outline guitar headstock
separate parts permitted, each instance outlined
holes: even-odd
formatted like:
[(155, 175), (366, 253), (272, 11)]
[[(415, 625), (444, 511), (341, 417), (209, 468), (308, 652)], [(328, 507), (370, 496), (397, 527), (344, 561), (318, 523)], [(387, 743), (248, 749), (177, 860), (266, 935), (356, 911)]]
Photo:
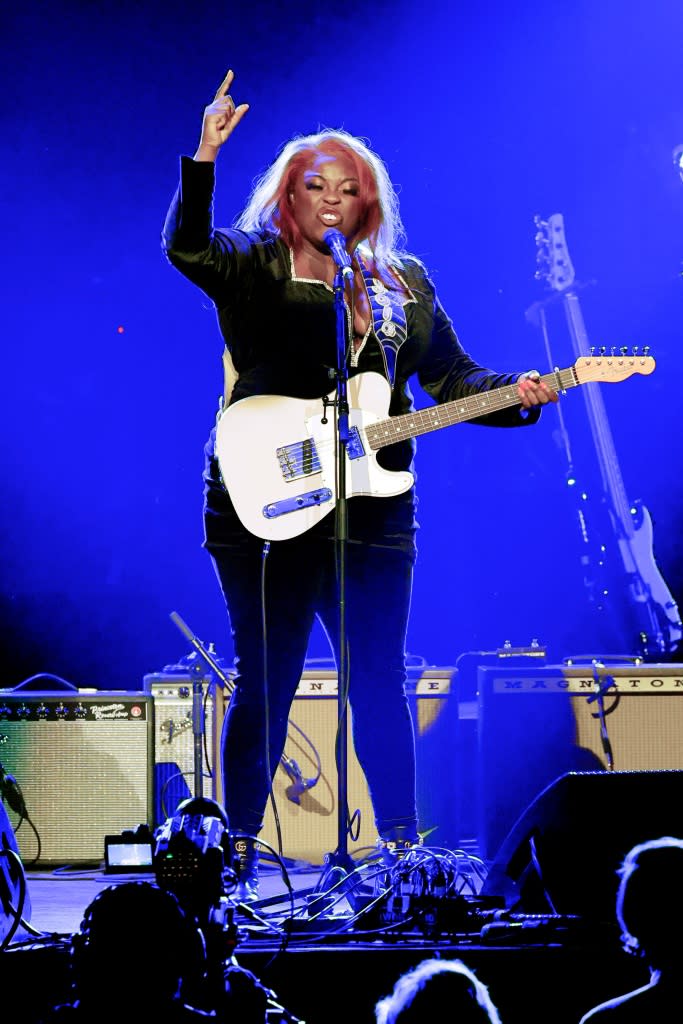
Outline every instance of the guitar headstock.
[(644, 348), (641, 355), (636, 348), (629, 351), (625, 346), (618, 350), (613, 348), (609, 350), (603, 349), (591, 350), (591, 355), (579, 358), (574, 365), (574, 369), (578, 383), (583, 384), (591, 382), (610, 383), (619, 382), (628, 378), (635, 374), (648, 375), (654, 371), (656, 365), (654, 358), (648, 355), (648, 347)]
[(534, 219), (537, 230), (535, 237), (537, 250), (536, 255), (537, 269), (535, 275), (536, 280), (544, 280), (555, 291), (564, 292), (574, 284), (575, 276), (565, 237), (563, 214), (552, 214), (546, 221), (537, 215)]

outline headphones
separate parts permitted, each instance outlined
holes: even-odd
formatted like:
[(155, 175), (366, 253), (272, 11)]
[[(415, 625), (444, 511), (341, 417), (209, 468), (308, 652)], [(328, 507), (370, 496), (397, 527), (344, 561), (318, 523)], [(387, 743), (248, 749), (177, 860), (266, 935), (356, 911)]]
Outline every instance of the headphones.
[[(164, 1000), (171, 1000), (179, 991), (186, 992), (201, 984), (207, 972), (206, 943), (202, 932), (186, 913), (175, 895), (151, 882), (133, 881), (111, 885), (100, 892), (87, 907), (79, 931), (72, 935), (70, 950), (70, 970), (74, 997), (89, 1003), (104, 1003), (108, 999), (112, 978), (117, 978), (116, 991), (125, 991), (127, 998), (144, 996), (144, 1002), (154, 1003), (161, 1010)], [(152, 968), (149, 957), (153, 948), (156, 960)]]

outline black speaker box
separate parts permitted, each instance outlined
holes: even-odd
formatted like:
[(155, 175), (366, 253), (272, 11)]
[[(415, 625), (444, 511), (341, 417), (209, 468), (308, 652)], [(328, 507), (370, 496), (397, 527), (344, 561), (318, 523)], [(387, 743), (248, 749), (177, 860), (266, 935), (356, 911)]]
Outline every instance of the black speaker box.
[[(32, 826), (24, 820), (16, 836), (23, 863), (32, 866), (69, 865), (100, 863), (104, 857), (105, 836), (152, 822), (153, 719), (152, 697), (143, 693), (84, 691), (5, 691), (0, 694), (0, 745), (3, 766), (18, 782)], [(14, 811), (8, 813), (15, 828), (19, 819)]]
[[(561, 665), (533, 668), (481, 667), (478, 672), (478, 848), (484, 859), (492, 860), (503, 840), (523, 811), (547, 785), (564, 773), (607, 770), (632, 771), (683, 769), (683, 674), (681, 665), (634, 664), (600, 665), (591, 666)], [(600, 703), (595, 696), (602, 689), (603, 717), (600, 713)]]
[[(601, 771), (565, 774), (543, 790), (522, 815), (506, 838), (489, 870), (480, 895), (501, 898), (509, 910), (526, 914), (556, 914), (577, 915), (596, 922), (614, 923), (619, 870), (626, 853), (636, 844), (667, 835), (683, 838), (683, 770), (656, 771)], [(662, 898), (666, 899), (666, 880), (662, 880)]]

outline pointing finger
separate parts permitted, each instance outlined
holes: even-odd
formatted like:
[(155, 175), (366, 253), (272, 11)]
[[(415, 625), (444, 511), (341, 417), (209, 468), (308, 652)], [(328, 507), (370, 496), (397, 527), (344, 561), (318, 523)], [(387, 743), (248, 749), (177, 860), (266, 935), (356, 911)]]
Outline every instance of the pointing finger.
[(227, 93), (234, 78), (234, 72), (230, 69), (213, 98), (218, 99)]

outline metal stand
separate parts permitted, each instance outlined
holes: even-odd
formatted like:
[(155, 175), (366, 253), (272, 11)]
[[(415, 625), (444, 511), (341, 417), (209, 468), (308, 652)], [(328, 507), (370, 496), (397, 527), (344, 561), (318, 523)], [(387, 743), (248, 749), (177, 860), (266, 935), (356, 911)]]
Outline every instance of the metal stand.
[(606, 675), (601, 678), (598, 670), (605, 667), (599, 661), (593, 660), (593, 676), (597, 691), (587, 698), (587, 703), (597, 702), (598, 711), (597, 716), (599, 720), (602, 746), (606, 759), (608, 771), (614, 770), (614, 758), (606, 723), (606, 717), (604, 701), (604, 694), (614, 684), (613, 676)]
[[(348, 851), (348, 818), (347, 795), (348, 759), (348, 652), (346, 626), (346, 551), (348, 535), (347, 478), (346, 456), (349, 439), (349, 423), (347, 355), (349, 340), (347, 336), (344, 300), (344, 282), (347, 275), (353, 286), (353, 273), (348, 273), (349, 268), (338, 267), (335, 275), (334, 288), (336, 316), (337, 364), (335, 373), (336, 389), (335, 415), (336, 469), (335, 539), (339, 588), (338, 679), (338, 723), (336, 739), (337, 783), (337, 850), (325, 854), (323, 871), (313, 893), (325, 894), (330, 887), (339, 883), (354, 869), (354, 863)], [(353, 305), (350, 318), (353, 324)]]
[[(196, 660), (191, 669), (193, 680), (193, 691), (192, 714), (195, 791), (193, 795), (197, 797), (203, 797), (203, 739), (205, 734), (204, 719), (203, 693), (201, 677), (201, 664)], [(223, 670), (213, 656), (213, 652), (205, 648), (203, 644), (177, 612), (171, 612), (170, 617), (195, 650), (211, 669), (228, 697), (232, 696), (234, 688), (233, 680)], [(301, 772), (295, 761), (289, 758), (283, 753), (280, 763), (295, 785), (301, 778)], [(219, 770), (217, 765), (214, 770)]]
[[(192, 708), (194, 787), (194, 797), (203, 797), (203, 766), (205, 723), (203, 700), (202, 669), (201, 662), (197, 659), (191, 667), (193, 697)], [(194, 649), (213, 671), (221, 686), (230, 695), (234, 687), (232, 682), (219, 666), (211, 654), (193, 633), (177, 612), (171, 612), (170, 618), (189, 641)]]
[[(348, 819), (347, 796), (348, 761), (348, 651), (346, 627), (346, 549), (348, 534), (348, 513), (346, 491), (346, 455), (349, 438), (349, 411), (347, 391), (348, 374), (346, 366), (349, 341), (346, 329), (346, 316), (344, 304), (344, 280), (347, 275), (352, 282), (352, 270), (340, 266), (335, 275), (334, 288), (337, 331), (337, 365), (334, 374), (336, 385), (335, 400), (329, 404), (334, 405), (336, 447), (335, 451), (336, 485), (335, 530), (339, 593), (339, 615), (338, 692), (338, 722), (336, 742), (337, 788), (337, 846), (334, 851), (326, 853), (320, 877), (315, 885), (296, 890), (297, 899), (308, 899), (308, 913), (311, 918), (324, 915), (330, 898), (327, 894), (334, 888), (337, 895), (343, 895), (355, 910), (361, 905), (354, 896), (355, 884), (345, 885), (346, 880), (355, 871), (356, 866), (348, 851)], [(255, 901), (250, 908), (261, 908), (283, 902), (281, 895)], [(350, 317), (353, 324), (353, 304)]]

